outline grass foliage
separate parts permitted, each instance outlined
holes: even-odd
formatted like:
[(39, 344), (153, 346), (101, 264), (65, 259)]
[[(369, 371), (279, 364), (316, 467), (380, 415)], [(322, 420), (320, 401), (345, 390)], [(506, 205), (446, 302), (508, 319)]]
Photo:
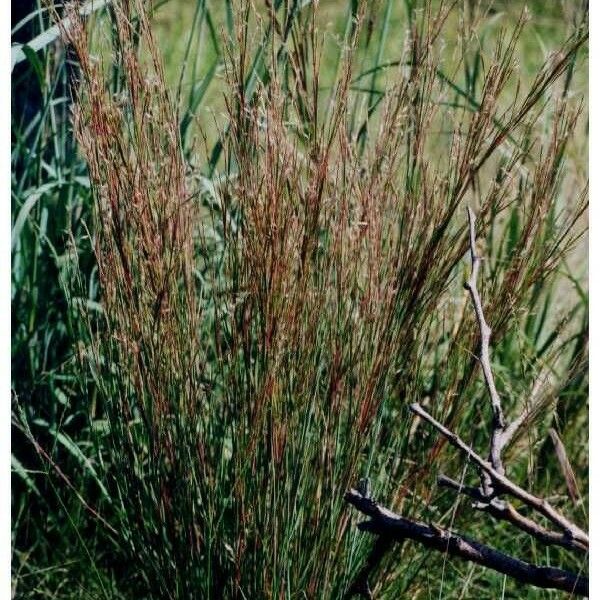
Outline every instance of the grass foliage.
[[(587, 567), (564, 550), (546, 548), (480, 516), (475, 528), (469, 507), (434, 486), (438, 469), (460, 478), (467, 466), (431, 432), (417, 425), (406, 407), (416, 400), (481, 450), (487, 443), (488, 406), (476, 364), (477, 328), (462, 285), (468, 264), (467, 204), (477, 210), (484, 265), (482, 288), (498, 387), (508, 414), (526, 397), (534, 410), (507, 452), (512, 477), (552, 497), (564, 512), (584, 522), (587, 497), (587, 274), (580, 267), (587, 203), (586, 173), (579, 165), (585, 96), (580, 73), (587, 49), (587, 14), (583, 6), (571, 9), (556, 48), (531, 72), (518, 71), (530, 26), (526, 10), (512, 19), (473, 3), (338, 2), (335, 24), (327, 24), (327, 2), (195, 2), (177, 72), (167, 71), (147, 6), (140, 0), (118, 0), (88, 23), (71, 7), (55, 17), (69, 48), (67, 56), (48, 48), (40, 54), (25, 51), (30, 69), (39, 73), (40, 103), (13, 120), (13, 585), (20, 598), (342, 598), (373, 542), (356, 530), (342, 494), (361, 478), (369, 478), (375, 496), (401, 513), (455, 527), (522, 558), (577, 570)], [(408, 543), (387, 558), (377, 574), (377, 597), (537, 597), (553, 593), (518, 589), (499, 575), (433, 555)], [(566, 447), (577, 478), (578, 493), (571, 496), (555, 451), (557, 435)], [(67, 69), (74, 77), (75, 104), (70, 105)], [(49, 21), (41, 8), (33, 15), (43, 28)]]

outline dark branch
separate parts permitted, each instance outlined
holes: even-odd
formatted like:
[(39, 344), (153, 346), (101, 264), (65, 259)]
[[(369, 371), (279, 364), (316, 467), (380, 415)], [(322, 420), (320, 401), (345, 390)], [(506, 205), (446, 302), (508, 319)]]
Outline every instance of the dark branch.
[(349, 600), (357, 595), (370, 600), (373, 598), (369, 583), (369, 578), (371, 574), (379, 565), (384, 556), (391, 547), (394, 542), (403, 542), (397, 538), (395, 540), (382, 535), (378, 537), (373, 548), (370, 553), (364, 566), (359, 572), (354, 581), (344, 596), (345, 600)]
[(427, 547), (467, 561), (473, 562), (507, 575), (523, 583), (542, 588), (555, 589), (582, 596), (589, 595), (589, 582), (587, 577), (558, 568), (537, 566), (517, 559), (479, 542), (432, 525), (410, 520), (380, 506), (373, 500), (352, 489), (345, 496), (345, 500), (371, 519), (359, 524), (360, 529), (377, 535), (399, 540), (412, 539)]

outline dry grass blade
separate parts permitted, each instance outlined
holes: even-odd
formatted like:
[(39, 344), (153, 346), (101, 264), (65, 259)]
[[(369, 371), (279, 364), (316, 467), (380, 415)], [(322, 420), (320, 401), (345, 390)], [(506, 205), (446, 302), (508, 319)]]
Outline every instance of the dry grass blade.
[(564, 446), (560, 437), (554, 428), (550, 428), (549, 434), (553, 443), (556, 454), (571, 499), (576, 506), (581, 499), (575, 475), (575, 474), (569, 460)]

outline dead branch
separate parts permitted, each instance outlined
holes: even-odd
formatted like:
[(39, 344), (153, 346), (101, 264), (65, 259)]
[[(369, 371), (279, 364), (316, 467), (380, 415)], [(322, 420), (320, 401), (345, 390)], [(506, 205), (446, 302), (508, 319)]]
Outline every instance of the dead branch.
[[(502, 442), (502, 435), (505, 429), (506, 425), (499, 395), (496, 388), (490, 361), (489, 347), (491, 336), (491, 329), (485, 319), (481, 299), (477, 287), (477, 278), (482, 258), (477, 253), (475, 226), (475, 218), (472, 210), (468, 208), (469, 233), (471, 261), (471, 274), (464, 287), (469, 291), (476, 315), (479, 327), (481, 340), (479, 359), (490, 398), (493, 412), (492, 431), (490, 446), (490, 461), (495, 471), (504, 475), (504, 469), (501, 458)], [(493, 492), (489, 487), (489, 482), (484, 482), (484, 490), (488, 496)]]
[(525, 532), (546, 545), (557, 545), (572, 550), (587, 552), (588, 546), (574, 539), (566, 533), (560, 533), (546, 529), (531, 519), (523, 515), (507, 500), (498, 498), (489, 499), (482, 494), (479, 488), (462, 485), (458, 482), (441, 474), (438, 478), (438, 485), (451, 489), (474, 500), (473, 507), (489, 514), (496, 519), (506, 521)]
[(351, 489), (345, 496), (346, 501), (370, 518), (358, 525), (359, 529), (381, 536), (397, 540), (412, 539), (427, 547), (467, 561), (473, 562), (507, 575), (523, 583), (542, 588), (555, 589), (582, 596), (587, 596), (589, 592), (589, 582), (587, 577), (557, 568), (537, 566), (517, 559), (496, 549), (466, 537), (441, 528), (405, 518), (379, 505), (372, 499), (361, 495), (358, 491)]
[(495, 471), (490, 463), (480, 456), (458, 436), (440, 423), (422, 408), (417, 402), (410, 406), (411, 411), (421, 417), (436, 429), (455, 447), (463, 452), (477, 467), (481, 471), (487, 474), (495, 485), (498, 492), (508, 493), (548, 519), (564, 531), (567, 536), (589, 547), (589, 536), (558, 511), (547, 501), (534, 495), (520, 487), (505, 476)]
[(369, 578), (371, 574), (377, 567), (394, 542), (403, 542), (401, 538), (397, 537), (393, 539), (385, 535), (379, 535), (366, 561), (364, 566), (359, 572), (344, 597), (345, 600), (349, 600), (356, 595), (360, 596), (369, 600), (374, 599), (369, 584)]
[[(505, 521), (547, 545), (555, 545), (582, 552), (589, 552), (589, 535), (563, 515), (547, 501), (522, 488), (507, 477), (502, 460), (502, 451), (529, 417), (533, 409), (526, 404), (522, 412), (510, 423), (506, 421), (491, 369), (490, 350), (491, 329), (486, 322), (481, 299), (477, 287), (477, 277), (482, 260), (477, 251), (474, 214), (469, 207), (468, 212), (471, 265), (471, 274), (465, 285), (470, 294), (481, 336), (479, 358), (492, 408), (492, 422), (488, 460), (484, 459), (457, 435), (439, 422), (418, 403), (411, 404), (410, 410), (431, 425), (453, 446), (462, 452), (477, 469), (481, 482), (481, 488), (465, 486), (443, 475), (439, 477), (438, 484), (474, 499), (474, 508), (486, 512), (496, 519)], [(379, 563), (393, 541), (411, 539), (438, 551), (482, 565), (509, 576), (521, 582), (539, 587), (556, 589), (587, 597), (589, 585), (587, 576), (552, 567), (541, 567), (520, 560), (479, 542), (441, 528), (405, 518), (377, 504), (367, 493), (351, 489), (345, 496), (345, 500), (371, 519), (357, 525), (360, 529), (380, 536), (366, 564), (349, 590), (347, 597), (359, 594), (371, 599), (368, 576)], [(500, 496), (504, 494), (512, 496), (559, 528), (560, 533), (547, 528), (520, 513), (510, 502)], [(568, 463), (565, 455), (562, 462)]]

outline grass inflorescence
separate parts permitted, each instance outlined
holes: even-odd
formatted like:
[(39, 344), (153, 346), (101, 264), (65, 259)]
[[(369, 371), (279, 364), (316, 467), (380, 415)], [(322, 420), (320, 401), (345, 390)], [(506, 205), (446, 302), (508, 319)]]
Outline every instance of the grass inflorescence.
[[(94, 28), (72, 6), (56, 18), (76, 64), (71, 124), (80, 154), (59, 181), (84, 206), (85, 236), (71, 223), (65, 252), (74, 253), (62, 278), (47, 274), (68, 315), (73, 402), (81, 403), (82, 423), (71, 432), (62, 417), (44, 420), (26, 392), (32, 373), (15, 376), (15, 424), (58, 500), (72, 527), (63, 535), (84, 547), (91, 569), (94, 593), (108, 597), (210, 598), (342, 598), (365, 559), (371, 543), (353, 527), (343, 493), (361, 479), (369, 479), (374, 495), (398, 512), (454, 526), (463, 517), (452, 496), (434, 489), (438, 463), (459, 477), (466, 467), (432, 434), (413, 421), (407, 406), (417, 401), (475, 446), (487, 443), (489, 412), (476, 366), (477, 328), (463, 286), (469, 241), (465, 207), (476, 210), (484, 260), (482, 290), (486, 317), (493, 329), (494, 369), (507, 413), (528, 393), (533, 409), (510, 446), (515, 470), (550, 494), (569, 491), (555, 453), (557, 436), (568, 449), (585, 498), (587, 455), (578, 451), (587, 421), (587, 299), (579, 273), (571, 273), (585, 232), (586, 180), (571, 165), (584, 107), (574, 77), (587, 43), (587, 14), (577, 10), (560, 46), (527, 78), (518, 73), (521, 45), (529, 24), (525, 10), (508, 29), (494, 26), (498, 17), (477, 6), (441, 2), (405, 3), (399, 15), (393, 3), (349, 2), (334, 32), (327, 27), (325, 3), (196, 2), (177, 83), (165, 69), (149, 10), (142, 0), (118, 0)], [(497, 576), (406, 545), (382, 561), (375, 590), (383, 597), (499, 596), (513, 584)], [(23, 190), (41, 194), (52, 191), (45, 157), (34, 171), (31, 150), (16, 152), (13, 187), (19, 203), (15, 273), (30, 272), (35, 290), (44, 232), (29, 215), (34, 201)], [(520, 556), (580, 570), (577, 558), (493, 526), (481, 515), (481, 531)], [(26, 506), (41, 484), (16, 457), (22, 482), (21, 505)], [(586, 502), (572, 498), (561, 507), (580, 518)], [(36, 593), (18, 571), (14, 580), (32, 596)], [(577, 293), (563, 300), (565, 281), (575, 284)], [(215, 115), (200, 114), (210, 99)], [(16, 319), (25, 327), (22, 301)], [(42, 551), (37, 563), (52, 565)]]

